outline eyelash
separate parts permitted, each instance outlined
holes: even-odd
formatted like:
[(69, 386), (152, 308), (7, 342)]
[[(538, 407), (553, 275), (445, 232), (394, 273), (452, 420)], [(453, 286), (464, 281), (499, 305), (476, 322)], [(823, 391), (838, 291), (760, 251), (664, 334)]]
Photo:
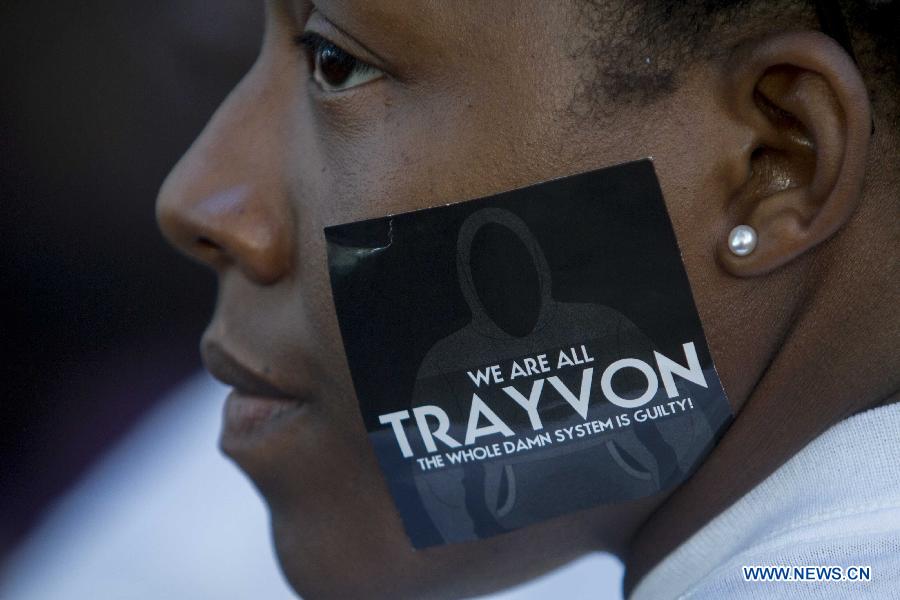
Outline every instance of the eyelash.
[[(318, 59), (323, 53), (328, 52), (344, 66), (351, 70), (351, 74), (347, 79), (361, 76), (376, 75), (381, 72), (375, 67), (357, 58), (342, 48), (317, 33), (307, 31), (294, 37), (294, 42), (297, 47), (302, 48), (306, 56), (311, 76), (322, 86), (323, 82), (319, 78), (315, 77)], [(330, 91), (335, 91), (348, 88), (356, 86), (348, 86), (342, 89), (339, 85), (333, 86), (324, 82), (331, 87)]]
[(317, 33), (307, 31), (294, 36), (294, 42), (296, 46), (304, 50), (311, 62), (318, 52), (325, 48), (334, 49), (341, 53), (351, 56), (348, 53)]

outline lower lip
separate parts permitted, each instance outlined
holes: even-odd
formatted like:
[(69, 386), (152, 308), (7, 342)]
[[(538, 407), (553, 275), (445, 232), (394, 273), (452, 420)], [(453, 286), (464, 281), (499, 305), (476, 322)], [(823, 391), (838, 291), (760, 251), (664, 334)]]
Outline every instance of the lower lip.
[(244, 394), (234, 389), (226, 399), (224, 411), (223, 426), (223, 436), (242, 438), (250, 436), (257, 436), (273, 429), (281, 422), (289, 418), (302, 409), (303, 404), (300, 400), (253, 396)]

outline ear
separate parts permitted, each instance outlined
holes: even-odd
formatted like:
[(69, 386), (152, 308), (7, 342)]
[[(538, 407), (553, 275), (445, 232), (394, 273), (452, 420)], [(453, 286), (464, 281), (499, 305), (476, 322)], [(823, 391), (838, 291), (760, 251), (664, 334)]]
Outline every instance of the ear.
[[(870, 104), (864, 82), (854, 60), (831, 38), (818, 32), (797, 32), (780, 34), (743, 44), (726, 62), (724, 96), (741, 129), (740, 146), (731, 159), (737, 176), (725, 215), (725, 227), (717, 249), (720, 264), (733, 275), (745, 277), (768, 273), (787, 263), (829, 238), (852, 216), (861, 198), (867, 149), (872, 127)], [(736, 256), (728, 248), (728, 232), (739, 224), (751, 225), (759, 235), (756, 249), (746, 256)]]

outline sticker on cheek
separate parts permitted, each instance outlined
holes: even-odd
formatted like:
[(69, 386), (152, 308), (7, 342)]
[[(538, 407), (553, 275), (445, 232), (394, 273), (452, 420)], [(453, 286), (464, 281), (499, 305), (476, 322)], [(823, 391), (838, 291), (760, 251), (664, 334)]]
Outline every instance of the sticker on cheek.
[(325, 228), (331, 283), (344, 346), (367, 431), (411, 541), (416, 548), (489, 537), (582, 509), (636, 500), (679, 485), (699, 465), (733, 417), (712, 360), (652, 163), (645, 160), (554, 180), (483, 198)]

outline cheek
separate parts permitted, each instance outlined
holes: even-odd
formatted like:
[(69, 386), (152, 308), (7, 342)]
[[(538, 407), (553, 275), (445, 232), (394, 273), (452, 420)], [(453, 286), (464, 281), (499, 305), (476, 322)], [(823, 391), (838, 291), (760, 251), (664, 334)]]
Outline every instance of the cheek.
[(474, 91), (469, 95), (416, 91), (376, 93), (378, 86), (348, 104), (312, 102), (304, 116), (306, 146), (295, 151), (295, 160), (314, 164), (301, 168), (316, 190), (304, 200), (313, 205), (305, 208), (316, 213), (320, 225), (334, 225), (488, 195), (576, 171), (578, 166), (561, 149), (570, 146), (555, 123), (556, 112), (535, 110), (535, 92), (496, 94), (489, 88)]
[[(522, 95), (500, 107), (496, 103), (508, 93), (480, 98), (433, 98), (426, 102), (369, 102), (363, 114), (361, 105), (325, 106), (299, 105), (286, 166), (298, 231), (296, 272), (291, 293), (313, 344), (324, 387), (311, 428), (284, 441), (300, 464), (280, 464), (266, 493), (272, 508), (276, 544), (286, 575), (302, 595), (339, 597), (400, 595), (400, 590), (464, 580), (489, 582), (503, 572), (509, 577), (529, 576), (580, 551), (588, 542), (572, 543), (586, 528), (574, 518), (572, 530), (533, 540), (540, 527), (485, 543), (417, 553), (412, 551), (364, 431), (342, 345), (330, 289), (323, 227), (482, 196), (549, 178), (654, 154), (654, 149), (631, 141), (627, 131), (605, 132), (599, 148), (595, 137), (571, 144), (556, 128), (537, 121), (527, 102)], [(696, 221), (695, 212), (704, 220), (704, 178), (686, 179), (682, 175), (694, 168), (683, 160), (660, 163), (660, 176), (704, 322), (716, 320), (713, 304), (715, 285), (705, 282), (711, 276), (708, 232), (713, 223)], [(657, 156), (685, 154), (675, 145), (659, 149)], [(512, 564), (499, 567), (500, 556), (510, 556)]]

